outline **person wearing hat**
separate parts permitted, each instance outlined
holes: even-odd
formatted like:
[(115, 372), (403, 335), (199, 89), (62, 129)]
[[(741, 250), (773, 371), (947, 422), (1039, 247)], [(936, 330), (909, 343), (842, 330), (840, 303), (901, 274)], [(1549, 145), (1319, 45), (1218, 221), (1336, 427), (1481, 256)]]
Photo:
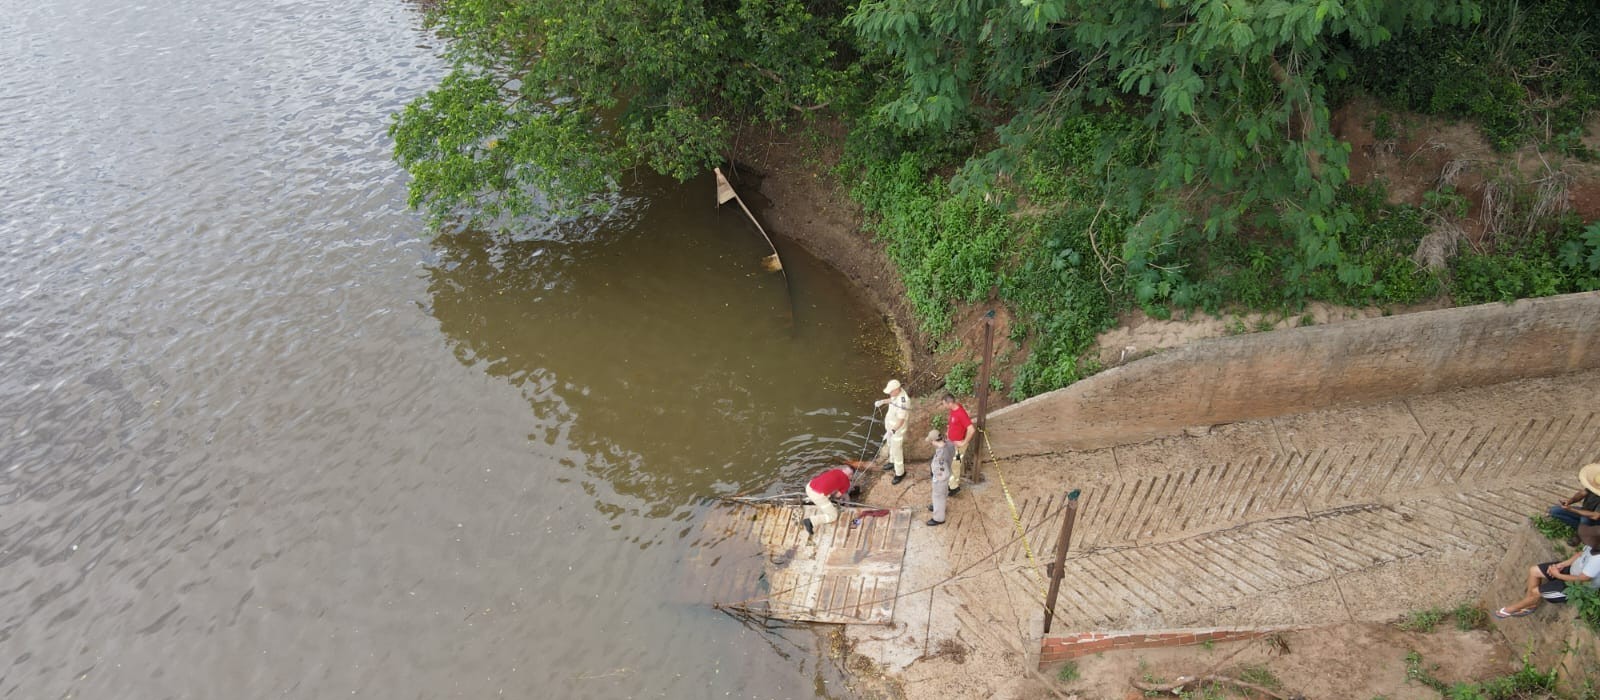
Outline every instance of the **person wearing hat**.
[(875, 402), (874, 407), (889, 406), (884, 418), (885, 434), (885, 441), (889, 454), (889, 464), (886, 468), (895, 472), (891, 484), (898, 484), (905, 478), (904, 435), (908, 422), (908, 417), (911, 398), (897, 379), (890, 379), (882, 392), (889, 397)]
[(1577, 529), (1600, 525), (1600, 463), (1592, 463), (1582, 467), (1577, 478), (1583, 488), (1567, 499), (1550, 508), (1548, 512), (1550, 517)]
[(844, 495), (850, 491), (854, 469), (848, 464), (823, 472), (809, 481), (805, 489), (806, 496), (816, 507), (817, 511), (815, 515), (801, 520), (809, 535), (814, 535), (816, 527), (828, 524), (836, 520), (838, 516), (838, 510), (832, 501), (832, 497)]
[(944, 524), (946, 517), (946, 506), (948, 494), (948, 481), (956, 447), (951, 443), (936, 429), (927, 434), (926, 440), (934, 449), (934, 454), (930, 463), (932, 482), (931, 486), (932, 492), (930, 509), (932, 517), (925, 523), (929, 526), (936, 526)]

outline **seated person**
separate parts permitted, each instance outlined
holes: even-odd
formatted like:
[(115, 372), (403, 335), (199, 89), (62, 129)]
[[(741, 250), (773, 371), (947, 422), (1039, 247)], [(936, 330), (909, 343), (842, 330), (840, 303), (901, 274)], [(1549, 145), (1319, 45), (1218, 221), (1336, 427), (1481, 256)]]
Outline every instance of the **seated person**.
[(1523, 599), (1497, 610), (1494, 615), (1499, 618), (1519, 617), (1531, 614), (1541, 602), (1564, 603), (1567, 598), (1565, 590), (1569, 583), (1584, 583), (1592, 588), (1600, 587), (1600, 552), (1595, 551), (1590, 545), (1595, 543), (1592, 538), (1581, 551), (1564, 561), (1543, 563), (1530, 568), (1527, 582), (1526, 595)]
[(1600, 462), (1584, 466), (1579, 473), (1579, 481), (1583, 488), (1572, 496), (1549, 509), (1548, 513), (1550, 517), (1575, 528), (1594, 526), (1600, 523)]

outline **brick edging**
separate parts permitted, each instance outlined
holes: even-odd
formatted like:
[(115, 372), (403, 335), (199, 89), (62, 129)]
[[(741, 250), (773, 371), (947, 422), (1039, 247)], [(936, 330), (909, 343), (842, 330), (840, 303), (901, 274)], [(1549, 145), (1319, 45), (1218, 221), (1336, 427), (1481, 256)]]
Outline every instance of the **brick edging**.
[(1041, 639), (1038, 665), (1041, 669), (1046, 665), (1101, 652), (1119, 650), (1185, 646), (1209, 642), (1225, 642), (1252, 639), (1287, 630), (1292, 628), (1186, 628), (1180, 629), (1134, 631), (1105, 631), (1075, 632), (1047, 635)]

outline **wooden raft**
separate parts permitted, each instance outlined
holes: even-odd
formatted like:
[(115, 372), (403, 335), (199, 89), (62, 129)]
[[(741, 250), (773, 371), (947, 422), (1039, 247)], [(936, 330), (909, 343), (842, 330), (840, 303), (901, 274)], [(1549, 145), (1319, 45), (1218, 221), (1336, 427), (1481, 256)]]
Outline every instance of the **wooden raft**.
[[(863, 509), (841, 508), (839, 521), (817, 529), (815, 537), (809, 537), (800, 522), (803, 516), (802, 505), (729, 504), (717, 507), (706, 519), (692, 560), (698, 560), (714, 574), (704, 586), (704, 598), (725, 609), (785, 620), (848, 624), (889, 624), (892, 619), (912, 516), (910, 509), (892, 510), (880, 517), (861, 517)], [(860, 523), (852, 528), (851, 521), (858, 517)]]

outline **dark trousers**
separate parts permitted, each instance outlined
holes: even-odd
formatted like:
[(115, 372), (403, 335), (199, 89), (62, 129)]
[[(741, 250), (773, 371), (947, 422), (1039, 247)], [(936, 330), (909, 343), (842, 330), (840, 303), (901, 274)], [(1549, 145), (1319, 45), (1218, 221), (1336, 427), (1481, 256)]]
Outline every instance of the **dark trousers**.
[(1598, 524), (1595, 520), (1572, 512), (1558, 506), (1551, 506), (1548, 511), (1548, 515), (1552, 518), (1575, 528), (1582, 526), (1588, 526)]

